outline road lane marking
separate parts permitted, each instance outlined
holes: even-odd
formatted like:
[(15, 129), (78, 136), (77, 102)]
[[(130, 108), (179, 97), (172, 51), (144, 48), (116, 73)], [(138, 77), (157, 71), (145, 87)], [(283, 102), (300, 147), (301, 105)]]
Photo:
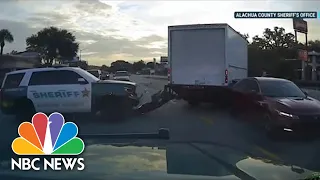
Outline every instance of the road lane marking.
[(265, 155), (266, 155), (275, 160), (282, 161), (282, 159), (280, 157), (273, 153), (263, 148), (257, 146), (256, 148), (255, 146), (255, 148)]
[(212, 125), (213, 124), (213, 120), (211, 118), (203, 117), (200, 119), (202, 120), (206, 123)]

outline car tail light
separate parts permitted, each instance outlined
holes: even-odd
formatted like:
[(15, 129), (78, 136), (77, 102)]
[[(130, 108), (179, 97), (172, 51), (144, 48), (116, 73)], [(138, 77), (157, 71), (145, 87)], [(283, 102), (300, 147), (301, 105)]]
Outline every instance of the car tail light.
[(225, 82), (227, 85), (228, 81), (228, 70), (226, 68), (225, 73)]

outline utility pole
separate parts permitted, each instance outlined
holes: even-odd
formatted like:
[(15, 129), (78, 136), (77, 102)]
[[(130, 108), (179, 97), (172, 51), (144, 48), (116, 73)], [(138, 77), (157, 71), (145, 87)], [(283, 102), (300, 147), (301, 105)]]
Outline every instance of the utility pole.
[(153, 70), (155, 76), (156, 68), (156, 58), (153, 58), (154, 68), (154, 72)]
[[(299, 53), (299, 60), (301, 60), (301, 80), (305, 80), (305, 67), (308, 60), (308, 39), (307, 40), (308, 29), (307, 22), (302, 19), (298, 18), (294, 18), (293, 21), (293, 27), (295, 34), (295, 38), (296, 44), (298, 44), (297, 37), (297, 32), (305, 34), (305, 49), (304, 53), (306, 53), (307, 54), (306, 57), (302, 58), (301, 58), (300, 54), (304, 54), (303, 53)], [(300, 50), (298, 51), (302, 51), (304, 50)]]
[(79, 49), (79, 61), (81, 61), (81, 52), (84, 50), (86, 50), (86, 48), (82, 48), (84, 49)]

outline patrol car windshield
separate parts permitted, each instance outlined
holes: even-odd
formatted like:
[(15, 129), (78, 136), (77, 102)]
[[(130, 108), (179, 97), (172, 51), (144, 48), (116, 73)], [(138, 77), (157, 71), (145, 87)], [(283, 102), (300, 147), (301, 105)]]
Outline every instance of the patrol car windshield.
[(95, 76), (87, 71), (83, 70), (83, 74), (84, 72), (90, 79), (91, 77), (93, 81), (99, 81), (100, 79)]
[(95, 77), (99, 77), (100, 75), (98, 70), (89, 70), (88, 72), (95, 76)]

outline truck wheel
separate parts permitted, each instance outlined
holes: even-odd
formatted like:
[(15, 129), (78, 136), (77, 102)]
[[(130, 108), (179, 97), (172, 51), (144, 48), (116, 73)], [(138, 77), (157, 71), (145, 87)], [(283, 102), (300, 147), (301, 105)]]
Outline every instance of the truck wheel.
[(188, 104), (192, 106), (198, 106), (199, 104), (199, 102), (195, 101), (188, 101)]
[(21, 121), (27, 121), (31, 122), (31, 120), (33, 116), (36, 112), (34, 105), (32, 101), (28, 99), (26, 99), (18, 102), (18, 108), (17, 106), (18, 111), (16, 115), (16, 120)]

